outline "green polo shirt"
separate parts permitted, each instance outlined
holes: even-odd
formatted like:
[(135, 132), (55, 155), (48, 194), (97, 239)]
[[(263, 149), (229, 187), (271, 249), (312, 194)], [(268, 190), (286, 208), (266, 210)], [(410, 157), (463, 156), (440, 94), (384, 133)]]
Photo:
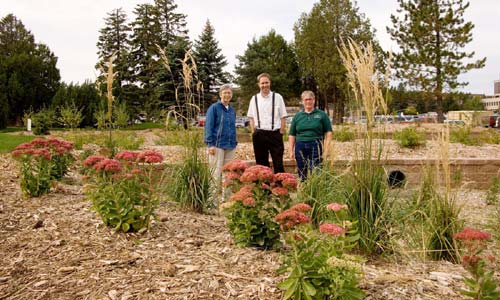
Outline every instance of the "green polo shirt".
[(330, 120), (327, 115), (324, 111), (318, 109), (314, 109), (311, 113), (307, 113), (303, 111), (298, 112), (294, 117), (292, 121), (290, 126), (289, 135), (295, 136), (297, 141), (308, 142), (318, 140), (322, 140), (326, 132), (332, 131), (332, 126)]

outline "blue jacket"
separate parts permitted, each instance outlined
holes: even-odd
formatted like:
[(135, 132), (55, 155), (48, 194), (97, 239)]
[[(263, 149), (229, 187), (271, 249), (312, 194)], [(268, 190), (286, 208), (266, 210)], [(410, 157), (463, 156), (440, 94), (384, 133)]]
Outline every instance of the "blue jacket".
[(207, 111), (204, 132), (204, 142), (210, 147), (216, 146), (214, 147), (225, 149), (233, 149), (237, 146), (236, 135), (236, 126), (235, 128), (236, 114), (234, 109), (230, 104), (227, 110), (220, 100), (219, 101), (211, 105)]

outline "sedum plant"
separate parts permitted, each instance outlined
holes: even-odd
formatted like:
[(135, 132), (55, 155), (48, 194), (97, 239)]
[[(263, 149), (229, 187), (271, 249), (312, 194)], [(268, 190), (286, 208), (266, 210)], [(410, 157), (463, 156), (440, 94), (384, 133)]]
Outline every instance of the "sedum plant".
[(494, 261), (494, 257), (485, 257), (481, 254), (487, 249), (487, 242), (491, 240), (491, 235), (487, 232), (482, 231), (470, 228), (464, 228), (463, 230), (455, 234), (454, 239), (461, 243), (464, 250), (464, 254), (462, 257), (462, 264), (471, 276), (463, 278), (466, 288), (460, 292), (469, 299), (480, 300), (492, 300), (500, 298), (500, 291), (498, 288), (498, 280), (495, 279), (493, 270), (488, 271), (488, 260)]
[(21, 166), (20, 175), (21, 181), (20, 183), (23, 194), (30, 197), (37, 197), (49, 192), (51, 185), (54, 180), (60, 180), (67, 172), (74, 158), (70, 151), (73, 149), (73, 144), (66, 141), (52, 138), (46, 139), (36, 138), (30, 142), (21, 144), (16, 147), (12, 153), (12, 156), (19, 161)]
[(159, 201), (158, 191), (161, 180), (157, 179), (156, 171), (154, 165), (163, 161), (163, 156), (158, 152), (151, 150), (146, 150), (142, 152), (122, 151), (117, 153), (114, 158), (109, 158), (99, 155), (93, 155), (86, 158), (83, 162), (87, 174), (84, 178), (88, 183), (85, 188), (85, 193), (88, 199), (92, 201), (93, 207), (107, 226), (113, 227), (116, 231), (131, 232), (145, 232), (149, 227)]
[[(355, 300), (364, 298), (364, 293), (358, 286), (360, 280), (361, 270), (360, 259), (344, 252), (352, 248), (358, 237), (353, 231), (345, 231), (349, 228), (347, 222), (342, 226), (332, 223), (325, 223), (319, 226), (319, 230), (313, 230), (309, 224), (310, 220), (306, 214), (313, 209), (305, 203), (299, 203), (277, 215), (276, 220), (280, 225), (289, 249), (283, 255), (283, 264), (278, 273), (288, 273), (288, 277), (277, 286), (285, 291), (282, 299), (350, 299)], [(327, 209), (335, 211), (337, 217), (341, 210), (345, 210), (346, 206), (336, 203), (329, 204)]]
[(222, 204), (221, 208), (228, 221), (228, 227), (237, 245), (268, 249), (272, 249), (280, 246), (280, 232), (279, 227), (274, 219), (278, 212), (288, 205), (290, 201), (290, 192), (296, 191), (297, 186), (297, 182), (293, 174), (283, 173), (273, 174), (273, 171), (268, 167), (258, 165), (247, 168), (241, 161), (233, 161), (224, 166), (224, 175), (226, 179), (225, 186), (235, 192), (228, 202)]

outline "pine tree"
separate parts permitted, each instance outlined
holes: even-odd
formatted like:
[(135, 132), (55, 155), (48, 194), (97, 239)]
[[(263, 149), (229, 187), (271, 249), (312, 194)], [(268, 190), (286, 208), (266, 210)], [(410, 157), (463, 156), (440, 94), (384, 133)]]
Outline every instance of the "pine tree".
[(157, 45), (159, 44), (159, 37), (161, 34), (159, 21), (155, 13), (156, 11), (154, 6), (149, 4), (139, 4), (135, 9), (136, 18), (131, 24), (133, 32), (130, 45), (130, 49), (129, 62), (131, 70), (131, 81), (141, 89), (134, 92), (140, 91), (128, 105), (135, 108), (137, 113), (141, 111), (151, 113), (157, 108), (158, 102), (158, 73), (161, 66), (159, 62)]
[(235, 70), (237, 77), (237, 83), (240, 85), (243, 96), (248, 99), (258, 91), (257, 82), (257, 76), (261, 73), (265, 72), (271, 74), (271, 90), (281, 93), (286, 100), (294, 97), (298, 97), (300, 92), (300, 82), (296, 58), (292, 46), (288, 44), (282, 36), (271, 30), (268, 34), (257, 39), (254, 38), (251, 43), (248, 43), (247, 48), (242, 56), (237, 56), (239, 62)]
[(217, 97), (217, 87), (227, 82), (227, 73), (222, 69), (228, 64), (218, 45), (218, 43), (214, 36), (215, 31), (209, 20), (207, 20), (203, 31), (194, 44), (193, 55), (197, 63), (199, 80), (203, 83), (204, 104), (206, 108), (212, 100)]
[(397, 11), (401, 16), (391, 15), (392, 28), (386, 28), (393, 40), (397, 42), (402, 51), (394, 56), (394, 65), (397, 71), (397, 76), (408, 83), (412, 87), (431, 93), (437, 104), (440, 120), (442, 117), (443, 91), (448, 90), (453, 90), (461, 86), (468, 84), (457, 80), (458, 75), (475, 68), (483, 68), (486, 58), (480, 59), (470, 63), (464, 63), (464, 59), (470, 59), (476, 54), (472, 52), (466, 52), (462, 50), (472, 39), (472, 30), (475, 26), (470, 22), (464, 22), (464, 13), (469, 6), (468, 2), (464, 4), (462, 0), (397, 0), (400, 7)]
[[(165, 53), (169, 62), (169, 70), (164, 68), (160, 69), (158, 74), (159, 86), (158, 90), (159, 104), (164, 108), (176, 104), (177, 100), (182, 100), (183, 83), (182, 72), (182, 61), (186, 53), (190, 47), (190, 43), (186, 26), (186, 15), (176, 12), (177, 6), (173, 0), (155, 0), (154, 4), (156, 12), (155, 13), (160, 26), (160, 32), (158, 44)], [(175, 91), (177, 88), (177, 94)]]
[(320, 108), (328, 108), (329, 101), (333, 104), (335, 121), (342, 120), (343, 115), (349, 99), (349, 88), (346, 76), (346, 71), (339, 54), (339, 47), (350, 38), (361, 44), (372, 43), (374, 49), (378, 55), (379, 68), (383, 68), (383, 52), (374, 37), (374, 31), (371, 27), (370, 22), (353, 2), (349, 0), (322, 0), (314, 5), (310, 13), (302, 15), (295, 25), (295, 45), (299, 66), (302, 74), (306, 89), (311, 89), (318, 94)]
[[(116, 57), (113, 64), (113, 70), (116, 72), (115, 79), (114, 95), (119, 99), (121, 99), (122, 91), (122, 87), (128, 83), (129, 74), (127, 61), (130, 41), (129, 40), (131, 29), (127, 22), (127, 17), (122, 8), (111, 10), (105, 20), (105, 26), (99, 31), (100, 35), (97, 44), (99, 61), (96, 66), (102, 73), (100, 74), (101, 82), (105, 82), (105, 78), (107, 71), (107, 63), (112, 55)], [(107, 87), (103, 86), (101, 87), (105, 89)]]
[(46, 45), (39, 43), (35, 43), (33, 34), (24, 27), (23, 23), (13, 15), (9, 14), (0, 20), (0, 81), (1, 79), (0, 87), (5, 95), (0, 100), (7, 103), (7, 108), (2, 109), (2, 114), (8, 113), (8, 123), (19, 123), (23, 113), (31, 107), (36, 110), (44, 106), (48, 106), (59, 85), (60, 79), (59, 71), (56, 66), (57, 62), (57, 58)]

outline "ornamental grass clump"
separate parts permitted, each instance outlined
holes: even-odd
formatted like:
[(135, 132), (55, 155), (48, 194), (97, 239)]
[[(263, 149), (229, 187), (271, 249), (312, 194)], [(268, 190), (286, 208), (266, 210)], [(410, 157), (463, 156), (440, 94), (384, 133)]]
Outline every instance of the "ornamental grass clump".
[(463, 266), (469, 273), (471, 277), (466, 277), (462, 279), (467, 289), (459, 291), (464, 295), (471, 299), (480, 300), (487, 300), (500, 299), (500, 291), (498, 287), (499, 282), (494, 276), (495, 271), (488, 266), (488, 261), (492, 262), (496, 259), (492, 256), (486, 256), (482, 253), (487, 250), (487, 242), (491, 241), (491, 235), (487, 232), (470, 228), (465, 228), (454, 235), (454, 239), (461, 244), (463, 253), (461, 262)]
[(426, 144), (425, 133), (417, 130), (416, 128), (412, 127), (408, 127), (394, 133), (394, 138), (398, 143), (401, 147), (410, 148), (414, 148), (425, 145)]
[(154, 165), (163, 162), (163, 156), (158, 152), (151, 150), (146, 150), (141, 152), (125, 151), (118, 152), (112, 159), (99, 155), (88, 156), (83, 162), (83, 166), (87, 169), (85, 179), (87, 183), (84, 189), (87, 198), (92, 201), (93, 208), (99, 215), (106, 225), (113, 227), (116, 231), (131, 232), (143, 232), (148, 229), (159, 201), (159, 195), (158, 191), (162, 180), (158, 178)]
[[(382, 93), (379, 83), (379, 74), (375, 68), (375, 56), (372, 45), (361, 46), (350, 39), (347, 46), (344, 42), (339, 50), (346, 72), (348, 82), (354, 97), (355, 112), (358, 120), (366, 118), (366, 125), (359, 123), (357, 131), (359, 135), (360, 143), (356, 143), (353, 150), (354, 158), (351, 164), (351, 171), (342, 177), (344, 195), (351, 219), (358, 220), (356, 227), (357, 231), (360, 235), (358, 246), (365, 254), (378, 254), (387, 249), (390, 242), (390, 229), (393, 224), (393, 206), (388, 200), (387, 192), (388, 188), (385, 171), (383, 167), (382, 156), (384, 145), (382, 139), (375, 141), (374, 136), (375, 114), (387, 115), (387, 102)], [(384, 82), (388, 91), (388, 76), (390, 69), (388, 64)]]
[(204, 155), (202, 155), (203, 143), (200, 133), (189, 132), (188, 135), (186, 150), (183, 160), (179, 165), (173, 166), (177, 175), (174, 179), (174, 183), (169, 188), (170, 196), (184, 208), (191, 210), (198, 213), (204, 213), (210, 208), (216, 205), (211, 199), (213, 182), (212, 181), (211, 171), (207, 163)]
[[(324, 223), (319, 226), (319, 230), (313, 229), (308, 215), (313, 209), (305, 203), (299, 203), (277, 215), (275, 219), (280, 225), (287, 247), (282, 256), (283, 263), (277, 273), (288, 273), (288, 277), (277, 286), (284, 291), (283, 299), (363, 299), (365, 293), (358, 287), (361, 273), (361, 258), (344, 253), (352, 248), (358, 237), (350, 228), (334, 223)], [(338, 213), (347, 209), (345, 205), (333, 203), (328, 206), (331, 211)], [(340, 219), (341, 224), (349, 225)]]
[(233, 191), (233, 193), (228, 202), (222, 204), (221, 208), (227, 219), (227, 224), (236, 244), (242, 246), (255, 247), (265, 249), (272, 249), (277, 248), (280, 244), (280, 232), (278, 223), (275, 220), (276, 215), (285, 208), (290, 205), (290, 193), (296, 191), (297, 183), (295, 176), (287, 173), (283, 173), (273, 174), (273, 170), (268, 167), (258, 165), (250, 167), (240, 161), (234, 161), (224, 166), (225, 186)]
[(71, 150), (73, 149), (73, 144), (66, 141), (52, 138), (46, 139), (36, 138), (30, 142), (18, 145), (12, 152), (12, 156), (21, 163), (21, 181), (20, 183), (23, 194), (30, 197), (37, 197), (49, 192), (53, 180), (60, 180), (68, 171), (71, 164), (74, 160)]

